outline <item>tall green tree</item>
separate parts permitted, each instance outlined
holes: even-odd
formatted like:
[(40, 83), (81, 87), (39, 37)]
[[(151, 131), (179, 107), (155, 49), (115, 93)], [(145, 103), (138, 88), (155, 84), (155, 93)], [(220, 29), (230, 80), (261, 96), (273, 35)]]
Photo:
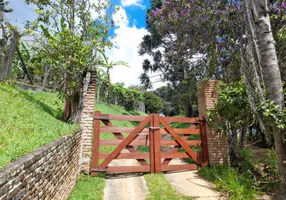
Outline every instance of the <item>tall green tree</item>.
[[(275, 45), (275, 41), (272, 32), (267, 0), (247, 0), (245, 6), (245, 20), (247, 24), (246, 32), (248, 37), (248, 42), (246, 48), (246, 50), (243, 55), (243, 71), (246, 81), (248, 92), (250, 94), (249, 98), (251, 100), (253, 110), (257, 113), (258, 112), (257, 103), (264, 104), (266, 108), (263, 114), (258, 113), (258, 118), (270, 112), (272, 118), (262, 118), (261, 120), (264, 124), (266, 128), (273, 136), (278, 162), (278, 169), (280, 177), (280, 188), (284, 197), (286, 196), (286, 153), (285, 128), (285, 115), (283, 115), (284, 109), (284, 97), (280, 71)], [(270, 105), (273, 104), (276, 112), (271, 112), (271, 107), (269, 107), (264, 103), (270, 100)]]
[(26, 24), (27, 32), (31, 32), (34, 37), (34, 42), (33, 47), (38, 54), (38, 59), (34, 60), (44, 66), (49, 66), (53, 72), (50, 76), (55, 85), (65, 99), (65, 110), (64, 118), (67, 120), (79, 121), (84, 97), (83, 85), (83, 81), (90, 70), (95, 70), (100, 61), (97, 52), (104, 49), (107, 46), (112, 46), (110, 42), (106, 39), (108, 36), (108, 31), (112, 24), (111, 19), (109, 15), (114, 9), (109, 1), (104, 1), (68, 0), (26, 0), (27, 3), (31, 3), (37, 6), (36, 10), (38, 17), (34, 22), (30, 22)]

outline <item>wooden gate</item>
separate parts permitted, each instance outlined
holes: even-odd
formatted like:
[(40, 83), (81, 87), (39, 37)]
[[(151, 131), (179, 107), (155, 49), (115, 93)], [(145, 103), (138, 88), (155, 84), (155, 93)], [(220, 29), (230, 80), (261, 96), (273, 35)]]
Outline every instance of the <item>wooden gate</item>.
[[(205, 128), (205, 121), (204, 117), (198, 118), (170, 117), (162, 117), (157, 114), (152, 114), (148, 116), (113, 115), (103, 114), (97, 111), (94, 116), (94, 130), (93, 145), (91, 170), (91, 175), (95, 176), (99, 172), (115, 173), (138, 172), (143, 172), (160, 173), (163, 171), (190, 170), (195, 170), (199, 166), (204, 166), (208, 164), (208, 153)], [(113, 166), (109, 164), (115, 159), (136, 159), (139, 165), (131, 166)], [(122, 127), (115, 127), (112, 120), (125, 121), (130, 121), (138, 126), (134, 128)], [(170, 163), (173, 158), (192, 159), (193, 164), (180, 164), (175, 165)], [(107, 146), (112, 146), (115, 148), (107, 153), (99, 150)], [(114, 139), (102, 139), (112, 137), (102, 137), (104, 134), (113, 135)], [(147, 152), (141, 150), (144, 145)], [(185, 128), (175, 128), (179, 126)]]

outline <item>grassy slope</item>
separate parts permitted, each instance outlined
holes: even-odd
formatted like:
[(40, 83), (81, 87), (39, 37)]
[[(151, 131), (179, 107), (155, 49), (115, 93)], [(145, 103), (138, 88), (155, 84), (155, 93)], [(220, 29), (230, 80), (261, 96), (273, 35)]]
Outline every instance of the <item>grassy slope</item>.
[(56, 118), (61, 114), (60, 108), (64, 107), (63, 104), (58, 98), (56, 94), (44, 92), (39, 92), (35, 93), (22, 91), (16, 87), (13, 87), (3, 83), (0, 83), (0, 138), (0, 167), (3, 167), (7, 163), (53, 140), (65, 134), (70, 133), (78, 126), (76, 125), (70, 125)]

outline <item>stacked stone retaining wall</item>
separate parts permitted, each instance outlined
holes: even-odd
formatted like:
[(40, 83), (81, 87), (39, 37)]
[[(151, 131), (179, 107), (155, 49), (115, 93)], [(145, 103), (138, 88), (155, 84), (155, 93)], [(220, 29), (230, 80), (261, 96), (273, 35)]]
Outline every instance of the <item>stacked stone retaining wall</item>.
[(80, 150), (81, 136), (82, 132), (80, 131), (75, 134), (64, 136), (39, 148), (38, 149), (15, 161), (6, 165), (3, 169), (0, 169), (0, 200), (11, 199), (54, 199), (56, 200), (67, 199), (71, 192), (74, 185), (75, 185), (78, 168), (79, 154)]

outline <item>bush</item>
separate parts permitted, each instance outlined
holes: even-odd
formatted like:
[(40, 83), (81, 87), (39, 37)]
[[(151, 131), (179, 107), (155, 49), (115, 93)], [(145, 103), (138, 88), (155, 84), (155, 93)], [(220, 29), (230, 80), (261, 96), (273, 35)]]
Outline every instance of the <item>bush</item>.
[(158, 96), (155, 94), (151, 92), (145, 92), (144, 95), (144, 100), (146, 113), (157, 113), (162, 109), (163, 105), (162, 99)]
[(224, 191), (223, 192), (228, 194), (228, 199), (239, 200), (250, 200), (255, 199), (258, 192), (254, 185), (253, 184), (253, 180), (248, 176), (244, 174), (240, 174), (237, 170), (231, 167), (227, 166), (216, 166), (214, 167), (206, 167), (202, 168), (199, 170), (199, 174), (208, 180), (214, 183), (220, 191)]

